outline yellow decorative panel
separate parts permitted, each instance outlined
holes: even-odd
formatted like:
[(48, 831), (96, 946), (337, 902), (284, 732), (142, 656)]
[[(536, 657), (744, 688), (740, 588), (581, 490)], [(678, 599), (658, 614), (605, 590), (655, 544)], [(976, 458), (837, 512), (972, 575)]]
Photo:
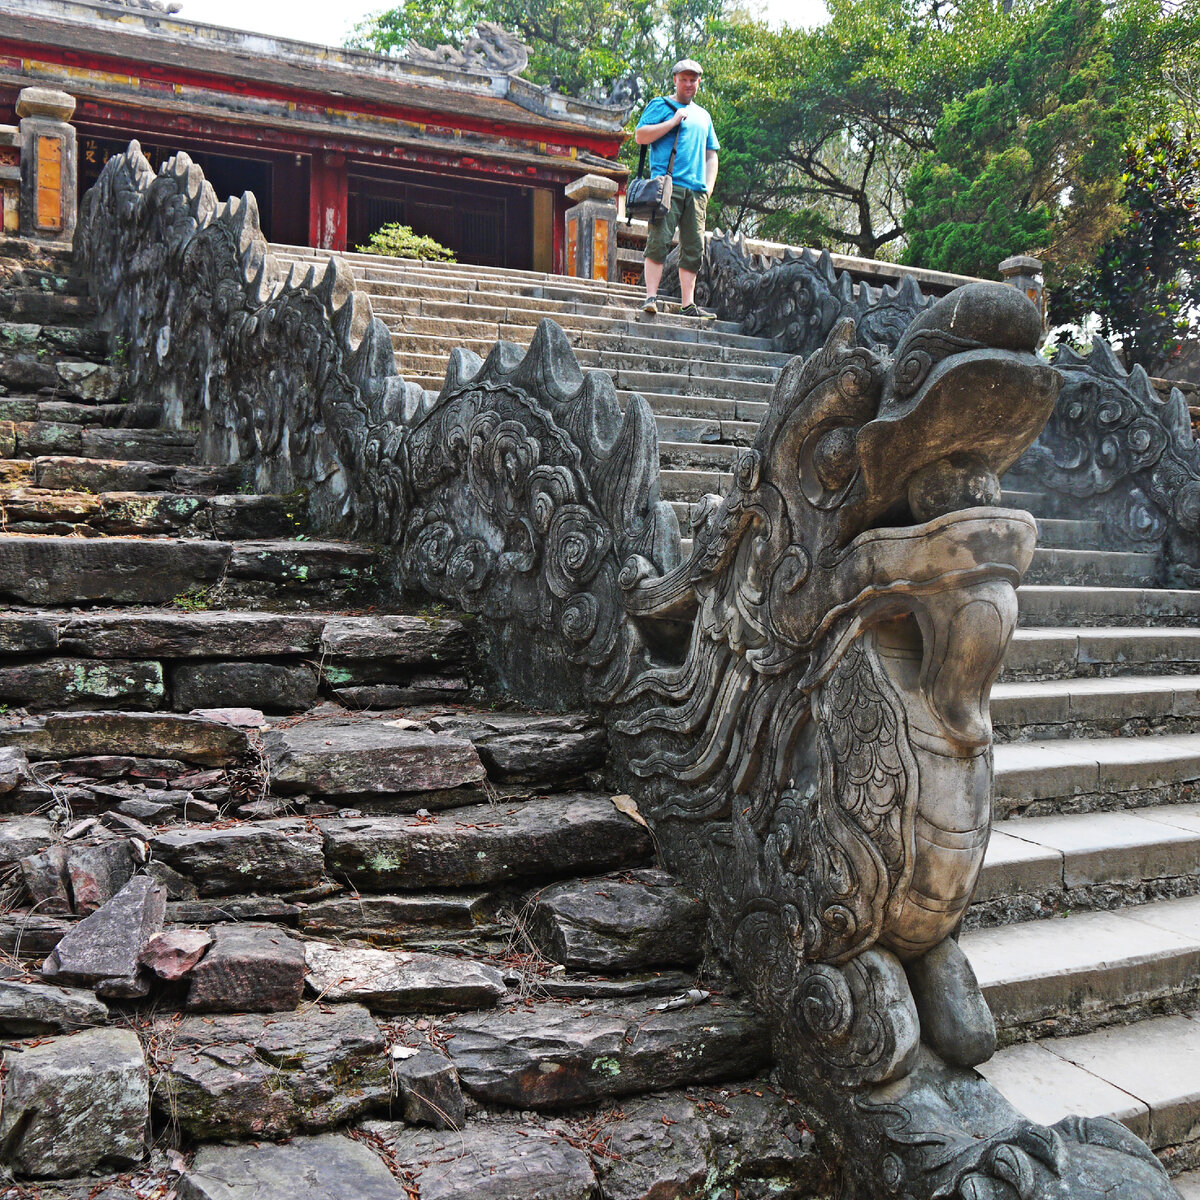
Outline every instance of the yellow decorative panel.
[(572, 219), (567, 222), (567, 276), (577, 276), (577, 255), (578, 225), (577, 220)]
[(607, 280), (609, 252), (610, 222), (606, 220), (596, 220), (594, 226), (594, 233), (593, 278), (599, 280)]
[(62, 185), (62, 142), (60, 138), (51, 136), (39, 136), (37, 140), (36, 161), (36, 225), (39, 230), (60, 230), (63, 225)]

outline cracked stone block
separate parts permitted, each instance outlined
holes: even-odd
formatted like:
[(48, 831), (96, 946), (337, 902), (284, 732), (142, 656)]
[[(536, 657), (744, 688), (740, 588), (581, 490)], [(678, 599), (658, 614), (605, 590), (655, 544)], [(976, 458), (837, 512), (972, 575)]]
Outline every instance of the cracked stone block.
[(48, 1032), (71, 1031), (104, 1024), (108, 1017), (108, 1009), (91, 991), (13, 980), (0, 980), (0, 1030), (9, 1035), (22, 1037)]
[(0, 1119), (0, 1145), (4, 1145), (7, 1165), (19, 1174), (35, 1177), (65, 1177), (107, 1167), (127, 1167), (143, 1159), (150, 1104), (148, 1074), (139, 1038), (130, 1030), (105, 1028), (49, 1039), (38, 1045), (4, 1053), (3, 1115)]
[(252, 1012), (292, 1011), (298, 1007), (303, 991), (305, 972), (304, 944), (271, 925), (238, 924), (213, 927), (213, 945), (191, 971), (187, 1007), (190, 1011), (213, 1012), (247, 1011)]
[[(422, 1050), (396, 1061), (393, 1071), (399, 1100), (404, 1120), (412, 1124), (432, 1125), (436, 1130), (462, 1130), (466, 1119), (465, 1101), (456, 1070), (451, 1062), (442, 1054), (432, 1050)], [(394, 1047), (393, 1056), (400, 1048)]]

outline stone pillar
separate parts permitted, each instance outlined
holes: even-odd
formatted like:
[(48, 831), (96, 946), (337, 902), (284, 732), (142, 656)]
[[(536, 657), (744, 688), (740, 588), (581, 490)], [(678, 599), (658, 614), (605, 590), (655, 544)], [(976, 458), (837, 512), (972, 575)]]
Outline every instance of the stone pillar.
[(566, 238), (566, 275), (612, 282), (618, 278), (616, 263), (617, 239), (616, 234), (617, 208), (615, 199), (618, 188), (616, 181), (589, 173), (565, 187), (566, 196), (575, 203), (565, 214)]
[(71, 241), (77, 221), (77, 153), (76, 132), (69, 122), (75, 110), (75, 99), (67, 93), (48, 88), (27, 87), (18, 94), (16, 111), (20, 119), (21, 157), (20, 230), (24, 236), (56, 241)]
[(1042, 262), (1035, 257), (1024, 255), (1016, 255), (1003, 260), (999, 265), (999, 270), (1005, 282), (1021, 290), (1034, 303), (1042, 317), (1043, 328), (1046, 322), (1046, 298)]
[(348, 176), (346, 155), (340, 153), (315, 151), (311, 159), (310, 196), (310, 244), (315, 248), (344, 253), (347, 249), (348, 205)]

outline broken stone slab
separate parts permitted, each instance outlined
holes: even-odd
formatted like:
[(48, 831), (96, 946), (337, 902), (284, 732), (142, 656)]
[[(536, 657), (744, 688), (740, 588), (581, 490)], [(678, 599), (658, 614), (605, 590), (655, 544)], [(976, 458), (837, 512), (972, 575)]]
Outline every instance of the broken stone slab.
[(324, 1007), (315, 1004), (296, 1014), (248, 1014), (189, 1017), (180, 1022), (165, 1020), (155, 1027), (159, 1034), (149, 1045), (158, 1071), (154, 1105), (162, 1120), (176, 1122), (186, 1136), (199, 1140), (226, 1138), (275, 1138), (331, 1129), (389, 1104), (391, 1093), (390, 1071), (383, 1035), (366, 1009), (353, 1004)]
[(255, 580), (281, 585), (292, 584), (303, 586), (329, 581), (347, 584), (372, 581), (378, 552), (368, 545), (316, 540), (298, 541), (276, 539), (232, 543), (228, 573), (231, 578)]
[(67, 872), (69, 849), (60, 845), (54, 845), (43, 851), (19, 860), (26, 889), (32, 904), (45, 914), (67, 914), (72, 911)]
[(54, 652), (59, 646), (59, 626), (63, 618), (58, 613), (8, 613), (0, 616), (0, 653), (7, 655), (29, 655)]
[(411, 1130), (399, 1124), (371, 1121), (364, 1129), (381, 1140), (400, 1168), (413, 1179), (421, 1200), (514, 1200), (518, 1197), (552, 1200), (593, 1200), (596, 1194), (596, 1179), (588, 1154), (555, 1131), (513, 1121), (476, 1122), (454, 1133)]
[(625, 971), (657, 966), (691, 966), (702, 959), (707, 907), (664, 871), (643, 871), (632, 879), (597, 879), (556, 884), (537, 893), (528, 914), (528, 932), (543, 954), (571, 969), (600, 971), (615, 970)]
[(180, 897), (167, 904), (167, 919), (173, 923), (205, 926), (222, 923), (253, 923), (274, 922), (284, 925), (294, 925), (303, 910), (301, 905), (273, 896), (233, 896), (217, 898), (199, 899), (193, 895)]
[(157, 835), (150, 844), (154, 856), (194, 882), (201, 895), (233, 895), (253, 890), (296, 890), (316, 884), (324, 872), (323, 842), (321, 835), (308, 829), (303, 819), (283, 818), (216, 828), (173, 829)]
[(436, 930), (456, 931), (469, 930), (493, 915), (499, 900), (496, 891), (480, 891), (435, 893), (425, 892), (409, 895), (364, 895), (338, 896), (308, 904), (300, 915), (300, 930), (313, 937), (347, 938), (387, 945), (400, 943), (411, 934)]
[(463, 1128), (466, 1118), (466, 1106), (456, 1069), (445, 1055), (431, 1049), (409, 1051), (408, 1047), (397, 1045), (392, 1048), (394, 1078), (403, 1119), (412, 1124), (430, 1125), (439, 1130), (458, 1130)]
[(306, 664), (283, 665), (257, 662), (241, 662), (234, 660), (176, 666), (169, 675), (173, 707), (183, 710), (240, 706), (273, 712), (293, 713), (307, 711), (317, 701), (318, 683), (316, 669)]
[(641, 865), (653, 851), (647, 831), (615, 808), (607, 796), (568, 794), (514, 805), (476, 805), (425, 818), (404, 816), (355, 819), (327, 819), (316, 822), (324, 836), (327, 867), (336, 878), (345, 878), (362, 890), (382, 892), (444, 886), (448, 881), (467, 887), (535, 876), (561, 877)]
[(54, 827), (48, 819), (36, 816), (17, 815), (0, 820), (0, 864), (12, 863), (41, 852), (49, 846), (54, 837)]
[(140, 953), (139, 962), (157, 976), (165, 981), (176, 981), (187, 976), (200, 961), (213, 942), (213, 935), (208, 931), (192, 929), (175, 929), (158, 934), (147, 943)]
[(764, 1019), (741, 1005), (722, 1001), (659, 1012), (645, 1005), (598, 1008), (586, 1014), (575, 1007), (544, 1004), (530, 1009), (465, 1014), (448, 1023), (455, 1035), (447, 1045), (464, 1088), (484, 1101), (526, 1109), (553, 1109), (594, 1102), (606, 1097), (752, 1076), (770, 1063), (770, 1037)]
[(177, 1191), (179, 1200), (368, 1200), (404, 1200), (408, 1194), (377, 1155), (361, 1143), (341, 1134), (328, 1134), (295, 1139), (283, 1145), (202, 1146), (188, 1171), (180, 1178)]
[(28, 759), (22, 751), (14, 747), (5, 746), (0, 748), (0, 796), (7, 795), (16, 790), (28, 775)]
[(642, 997), (677, 997), (696, 988), (695, 975), (670, 969), (626, 974), (615, 977), (561, 974), (539, 975), (531, 980), (541, 995), (554, 998), (629, 1001)]
[(438, 791), (481, 782), (487, 773), (471, 743), (464, 739), (430, 733), (421, 729), (399, 728), (385, 721), (360, 720), (347, 722), (311, 721), (266, 733), (262, 739), (269, 758), (272, 789), (282, 792), (305, 792), (311, 795), (350, 795)]
[(228, 766), (240, 762), (249, 752), (249, 742), (245, 731), (197, 717), (159, 713), (56, 713), (28, 720), (5, 731), (6, 740), (24, 750), (31, 759), (68, 759), (95, 756), (127, 756), (146, 759), (175, 760), (207, 766)]
[(824, 1196), (834, 1190), (800, 1106), (761, 1081), (748, 1087), (728, 1089), (690, 1089), (686, 1096), (677, 1093), (635, 1098), (622, 1102), (620, 1117), (605, 1127), (607, 1153), (594, 1159), (604, 1200), (655, 1200), (706, 1195), (761, 1200), (776, 1196)]
[(128, 840), (116, 840), (93, 845), (85, 845), (72, 848), (68, 856), (66, 866), (74, 911), (83, 917), (94, 912), (117, 895), (133, 876), (136, 863)]
[(31, 710), (110, 707), (137, 710), (155, 710), (162, 706), (165, 693), (161, 666), (158, 662), (130, 661), (97, 662), (92, 660), (69, 658), (58, 658), (43, 662), (27, 662), (0, 668), (0, 700)]
[(390, 682), (393, 675), (372, 674), (373, 670), (397, 666), (456, 665), (462, 663), (468, 648), (466, 629), (462, 622), (454, 619), (398, 615), (365, 617), (334, 617), (327, 621), (321, 637), (321, 651), (327, 660), (326, 669), (335, 671), (327, 677), (335, 684)]
[(109, 998), (133, 998), (147, 994), (148, 986), (141, 974), (139, 956), (146, 943), (162, 929), (167, 895), (162, 886), (146, 875), (133, 877), (116, 896), (73, 927), (53, 949), (43, 965), (42, 974), (60, 983), (93, 987), (99, 994)]
[(104, 1024), (108, 1016), (108, 1009), (91, 991), (12, 980), (0, 980), (0, 1031), (9, 1036), (24, 1037), (49, 1032), (71, 1031)]
[(19, 958), (45, 956), (75, 927), (75, 921), (71, 918), (47, 915), (41, 911), (17, 911), (0, 915), (0, 950)]
[(212, 946), (191, 971), (186, 1007), (190, 1012), (290, 1012), (298, 1007), (303, 993), (305, 974), (305, 953), (303, 944), (273, 925), (234, 924), (214, 926), (212, 930)]
[(335, 1002), (354, 1000), (374, 1011), (387, 1013), (440, 1012), (493, 1007), (507, 989), (500, 971), (486, 964), (450, 956), (394, 951), (364, 947), (338, 947), (319, 942), (307, 942), (304, 947), (308, 989), (320, 999)]
[[(171, 659), (206, 658), (235, 659), (316, 654), (326, 619), (319, 616), (233, 611), (214, 611), (198, 613), (113, 613), (73, 615), (63, 623), (60, 635), (64, 645), (85, 656), (104, 659), (137, 657)], [(4, 649), (3, 628), (0, 624), (0, 649)]]
[(334, 695), (340, 703), (354, 712), (369, 709), (380, 711), (429, 704), (452, 704), (465, 702), (470, 695), (470, 685), (466, 678), (457, 676), (423, 676), (409, 677), (403, 684), (386, 684), (360, 685), (335, 688)]
[(5, 1147), (6, 1165), (19, 1174), (34, 1177), (62, 1177), (85, 1173), (106, 1166), (123, 1167), (142, 1159), (149, 1116), (149, 1086), (147, 1069), (138, 1035), (129, 1030), (105, 1028), (49, 1039), (38, 1045), (4, 1053), (3, 1113), (0, 1117), (0, 1144)]
[(434, 717), (427, 722), (431, 729), (467, 738), (474, 744), (492, 779), (498, 782), (527, 782), (558, 781), (577, 777), (602, 765), (606, 754), (607, 742), (604, 730), (595, 719), (585, 715), (545, 716), (522, 714), (468, 714)]
[(165, 604), (194, 587), (215, 584), (224, 573), (230, 558), (231, 544), (211, 541), (158, 540), (130, 538), (83, 538), (48, 536), (11, 536), (0, 540), (0, 596), (32, 605), (117, 604)]

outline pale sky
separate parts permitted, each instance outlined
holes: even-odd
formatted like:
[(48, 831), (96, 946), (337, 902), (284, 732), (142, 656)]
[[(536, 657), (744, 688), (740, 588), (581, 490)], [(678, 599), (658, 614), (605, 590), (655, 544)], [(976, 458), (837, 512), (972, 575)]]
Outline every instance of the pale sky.
[[(348, 32), (367, 15), (395, 6), (384, 0), (341, 0), (332, 4), (326, 0), (182, 0), (181, 16), (201, 22), (286, 37), (326, 45), (340, 45)], [(809, 25), (819, 23), (825, 16), (823, 0), (759, 0), (759, 6), (772, 24)]]

